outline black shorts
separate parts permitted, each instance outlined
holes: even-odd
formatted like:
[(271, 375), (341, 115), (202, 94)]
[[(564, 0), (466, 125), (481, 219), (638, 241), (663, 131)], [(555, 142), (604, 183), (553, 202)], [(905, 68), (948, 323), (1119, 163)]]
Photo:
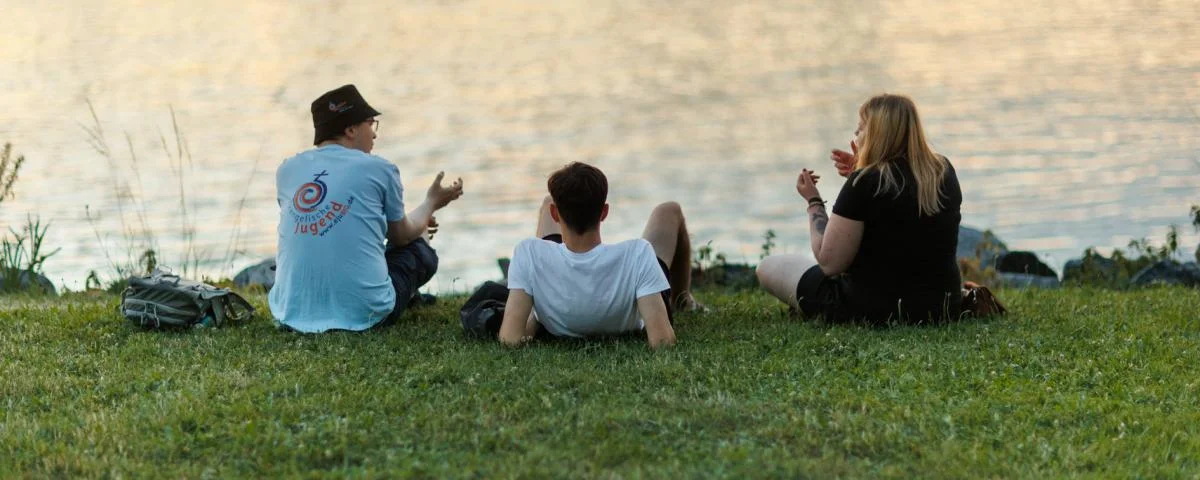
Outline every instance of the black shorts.
[(807, 317), (824, 316), (828, 322), (836, 322), (851, 313), (849, 303), (846, 297), (850, 293), (851, 286), (846, 276), (827, 277), (818, 266), (813, 266), (803, 274), (797, 285), (796, 292), (796, 299), (802, 313)]
[[(672, 297), (670, 287), (660, 293), (666, 306), (669, 321), (673, 326), (673, 306), (671, 302)], [(535, 339), (561, 338), (552, 334), (539, 322)], [(564, 243), (561, 234), (549, 234), (541, 238), (542, 240), (549, 241), (560, 244)], [(659, 265), (667, 279), (670, 280), (670, 268), (666, 262), (656, 256)]]
[(849, 275), (826, 276), (819, 266), (813, 266), (803, 274), (797, 285), (796, 296), (801, 312), (807, 317), (823, 316), (826, 321), (832, 323), (860, 322), (874, 324), (941, 322), (959, 317), (961, 294), (956, 291), (911, 297), (873, 295), (862, 290)]

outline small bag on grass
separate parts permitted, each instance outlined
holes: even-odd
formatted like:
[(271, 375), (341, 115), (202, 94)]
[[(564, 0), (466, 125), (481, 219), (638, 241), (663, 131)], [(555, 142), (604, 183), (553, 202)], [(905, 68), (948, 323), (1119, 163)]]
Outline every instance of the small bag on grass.
[(507, 286), (497, 282), (487, 281), (476, 290), (460, 309), (460, 318), (466, 337), (483, 340), (489, 339), (493, 340), (497, 338), (503, 318), (508, 294)]
[(1003, 315), (1007, 313), (1007, 310), (987, 287), (969, 281), (964, 283), (963, 295), (961, 305), (962, 314), (966, 317), (971, 318), (981, 318), (996, 315)]
[(245, 299), (228, 289), (215, 287), (201, 282), (187, 280), (173, 274), (156, 269), (148, 276), (133, 276), (128, 279), (128, 286), (123, 292), (118, 311), (135, 325), (145, 328), (190, 327), (200, 326), (219, 327), (229, 323), (245, 321), (253, 315), (254, 309)]

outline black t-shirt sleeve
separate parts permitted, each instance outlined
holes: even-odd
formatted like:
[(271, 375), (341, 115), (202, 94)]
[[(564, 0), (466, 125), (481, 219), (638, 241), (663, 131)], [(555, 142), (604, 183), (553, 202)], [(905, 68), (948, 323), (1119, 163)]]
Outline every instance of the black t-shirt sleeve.
[(864, 176), (862, 170), (853, 173), (848, 177), (839, 194), (833, 207), (833, 213), (845, 218), (858, 221), (865, 221), (870, 210), (869, 206), (874, 196), (879, 173), (873, 172)]
[(945, 177), (943, 181), (941, 193), (944, 197), (944, 205), (948, 210), (956, 212), (960, 211), (962, 200), (962, 196), (961, 187), (958, 180), (955, 168), (947, 161), (948, 169)]

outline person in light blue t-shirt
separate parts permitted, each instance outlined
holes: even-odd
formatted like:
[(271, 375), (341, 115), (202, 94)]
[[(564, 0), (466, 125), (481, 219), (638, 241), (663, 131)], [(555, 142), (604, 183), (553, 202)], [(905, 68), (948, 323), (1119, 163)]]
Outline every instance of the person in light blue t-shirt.
[(461, 178), (447, 186), (442, 186), (443, 173), (439, 172), (421, 205), (406, 214), (403, 202), (403, 187), (397, 166), (371, 153), (377, 133), (379, 112), (369, 106), (353, 85), (346, 85), (321, 95), (311, 106), (315, 132), (314, 149), (297, 154), (280, 165), (276, 173), (277, 201), (280, 207), (276, 280), (269, 294), (269, 307), (276, 321), (285, 329), (309, 333), (337, 330), (361, 331), (394, 323), (412, 299), (437, 270), (438, 257), (425, 238), (438, 230), (434, 213), (463, 194)]

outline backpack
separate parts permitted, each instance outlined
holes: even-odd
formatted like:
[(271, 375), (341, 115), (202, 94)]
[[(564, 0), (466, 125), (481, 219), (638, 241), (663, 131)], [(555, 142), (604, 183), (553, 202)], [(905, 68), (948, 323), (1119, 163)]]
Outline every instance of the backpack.
[(156, 269), (149, 276), (133, 276), (128, 279), (128, 287), (123, 291), (118, 309), (121, 314), (135, 325), (145, 328), (188, 327), (219, 327), (231, 322), (240, 322), (250, 318), (255, 310), (245, 299), (226, 288), (219, 288), (200, 282), (183, 279), (176, 275)]
[(477, 289), (460, 309), (460, 320), (464, 330), (464, 335), (470, 338), (485, 340), (497, 338), (504, 315), (505, 307), (509, 291), (506, 285), (488, 280)]

